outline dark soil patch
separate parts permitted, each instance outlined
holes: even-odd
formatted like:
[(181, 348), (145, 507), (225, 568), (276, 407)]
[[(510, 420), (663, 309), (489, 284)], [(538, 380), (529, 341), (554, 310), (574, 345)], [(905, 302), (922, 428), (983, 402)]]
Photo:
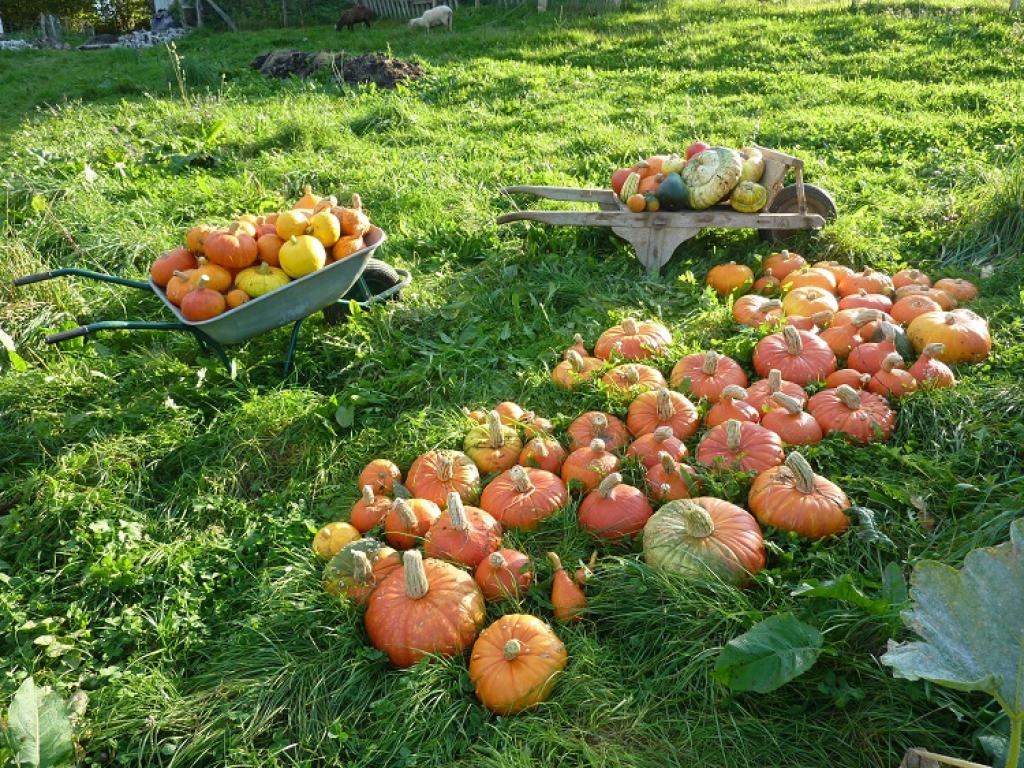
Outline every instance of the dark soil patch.
[(388, 57), (378, 53), (371, 53), (345, 59), (339, 54), (324, 52), (312, 53), (300, 51), (274, 51), (262, 55), (253, 60), (250, 66), (266, 76), (278, 78), (296, 77), (305, 78), (325, 69), (333, 70), (336, 78), (349, 84), (373, 83), (379, 88), (394, 89), (398, 83), (418, 79), (424, 75), (423, 68), (414, 63)]
[(388, 57), (378, 53), (368, 53), (344, 61), (342, 72), (342, 77), (345, 82), (350, 84), (375, 83), (378, 88), (394, 89), (398, 83), (418, 79), (422, 77), (424, 73), (423, 68), (414, 63)]

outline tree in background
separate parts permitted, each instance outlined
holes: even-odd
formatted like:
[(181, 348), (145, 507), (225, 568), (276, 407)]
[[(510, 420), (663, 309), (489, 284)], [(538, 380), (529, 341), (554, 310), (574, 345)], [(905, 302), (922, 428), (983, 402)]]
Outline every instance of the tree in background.
[(148, 20), (152, 15), (152, 6), (150, 0), (0, 0), (0, 12), (8, 29), (28, 29), (38, 24), (40, 13), (51, 14), (69, 22), (73, 28), (85, 21), (99, 28), (108, 28), (112, 31), (124, 32), (129, 31), (139, 23)]

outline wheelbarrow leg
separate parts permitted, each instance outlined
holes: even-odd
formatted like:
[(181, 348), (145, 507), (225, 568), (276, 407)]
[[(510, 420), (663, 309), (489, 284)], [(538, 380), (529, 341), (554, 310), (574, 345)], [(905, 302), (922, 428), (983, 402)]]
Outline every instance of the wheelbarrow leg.
[(305, 318), (301, 318), (294, 323), (287, 349), (283, 367), (283, 375), (287, 377), (291, 372), (293, 367), (294, 357), (298, 342), (302, 323)]
[(651, 275), (657, 275), (662, 267), (670, 260), (676, 249), (681, 243), (696, 236), (699, 232), (699, 228), (691, 228), (664, 226), (660, 227), (631, 227), (615, 226), (613, 231), (632, 245), (638, 259)]
[(227, 372), (231, 375), (232, 367), (226, 353), (221, 345), (204, 332), (194, 327), (189, 327), (193, 334), (201, 351), (206, 354), (215, 354), (219, 359)]

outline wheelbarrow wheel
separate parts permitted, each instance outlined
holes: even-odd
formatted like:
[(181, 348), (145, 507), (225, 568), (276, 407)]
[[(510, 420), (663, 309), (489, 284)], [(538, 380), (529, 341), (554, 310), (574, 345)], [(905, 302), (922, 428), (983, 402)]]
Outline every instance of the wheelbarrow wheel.
[[(362, 280), (365, 284), (365, 290), (357, 283), (352, 290), (338, 301), (326, 307), (322, 311), (325, 322), (332, 325), (339, 323), (347, 317), (348, 313), (350, 300), (365, 301), (376, 295), (401, 283), (402, 279), (396, 270), (385, 262), (370, 257), (361, 276)], [(397, 298), (397, 293), (389, 298)]]
[[(804, 184), (806, 205), (808, 213), (817, 214), (823, 217), (827, 222), (834, 221), (837, 217), (837, 210), (835, 202), (827, 191), (814, 185)], [(773, 213), (797, 213), (799, 209), (796, 185), (791, 185), (782, 188), (771, 203), (768, 212)], [(787, 240), (800, 230), (774, 229), (760, 229), (759, 234), (764, 241), (779, 243)]]

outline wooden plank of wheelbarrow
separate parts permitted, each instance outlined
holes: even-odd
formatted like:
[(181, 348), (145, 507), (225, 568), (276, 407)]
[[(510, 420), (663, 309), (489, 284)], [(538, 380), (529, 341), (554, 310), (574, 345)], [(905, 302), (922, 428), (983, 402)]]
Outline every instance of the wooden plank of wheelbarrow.
[(559, 201), (578, 202), (589, 202), (610, 205), (615, 205), (616, 197), (612, 191), (604, 189), (594, 189), (544, 186), (518, 185), (505, 188), (503, 191), (510, 194), (517, 193), (530, 194), (541, 198)]
[(929, 752), (922, 749), (912, 748), (906, 752), (899, 768), (990, 768), (989, 766)]
[(567, 211), (519, 211), (498, 217), (497, 222), (503, 224), (515, 221), (527, 220), (556, 225), (571, 226), (597, 226), (634, 228), (673, 227), (689, 229), (698, 228), (806, 229), (822, 228), (826, 220), (815, 214), (799, 214), (777, 213), (748, 214), (731, 211), (691, 211), (675, 213), (636, 213), (611, 211), (589, 212)]

